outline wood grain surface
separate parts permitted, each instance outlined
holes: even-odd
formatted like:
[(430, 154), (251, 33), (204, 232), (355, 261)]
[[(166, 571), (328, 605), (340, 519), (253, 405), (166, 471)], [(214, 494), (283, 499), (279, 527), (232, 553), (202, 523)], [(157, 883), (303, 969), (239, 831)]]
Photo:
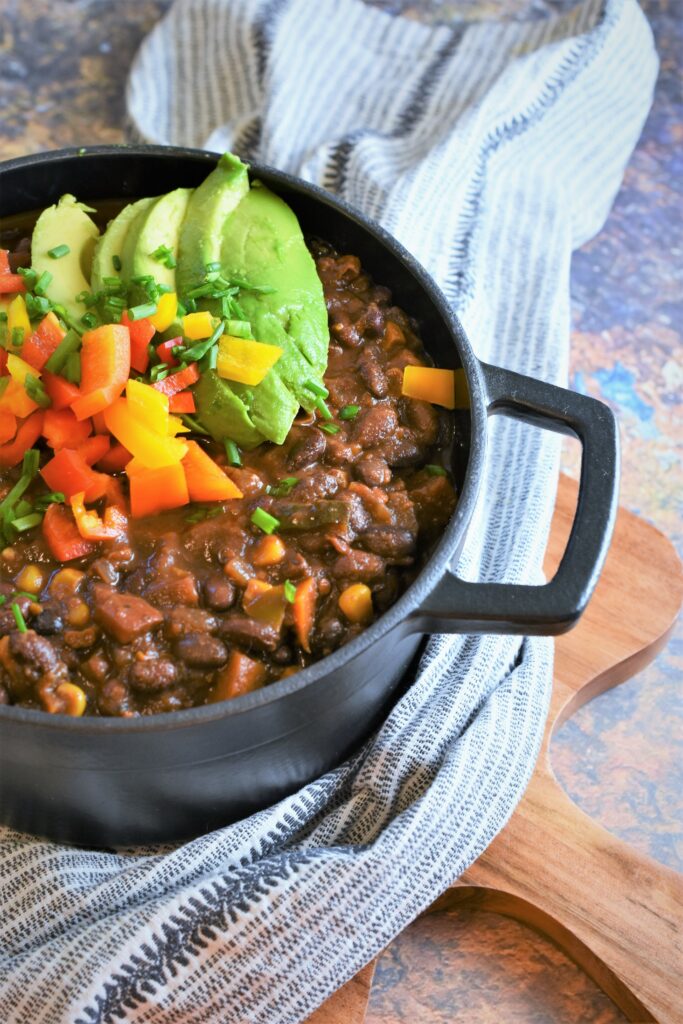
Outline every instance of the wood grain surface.
[[(671, 544), (654, 528), (622, 508), (618, 516), (612, 545), (600, 582), (583, 619), (573, 631), (557, 639), (552, 703), (541, 753), (530, 785), (508, 824), (479, 859), (429, 910), (428, 914), (467, 904), (516, 918), (547, 936), (577, 962), (633, 1021), (680, 1024), (683, 1001), (683, 877), (634, 850), (590, 819), (564, 794), (553, 773), (548, 750), (553, 731), (584, 702), (627, 679), (651, 660), (665, 643), (675, 621), (683, 594), (681, 564)], [(368, 966), (309, 1018), (309, 1024), (361, 1024), (365, 1020), (373, 965)], [(551, 576), (564, 550), (576, 502), (577, 483), (562, 476), (546, 562), (547, 573)]]

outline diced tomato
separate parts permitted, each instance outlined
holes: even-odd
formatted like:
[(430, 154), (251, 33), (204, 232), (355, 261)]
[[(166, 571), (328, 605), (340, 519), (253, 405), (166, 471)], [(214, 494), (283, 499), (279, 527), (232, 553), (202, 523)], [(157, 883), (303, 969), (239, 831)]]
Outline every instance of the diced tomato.
[(191, 391), (184, 391), (179, 393), (169, 396), (169, 412), (175, 414), (191, 414), (195, 412), (196, 408), (194, 396)]
[(101, 460), (108, 452), (110, 448), (111, 442), (109, 435), (96, 434), (83, 442), (77, 446), (77, 450), (87, 464), (91, 466)]
[(199, 377), (199, 372), (197, 363), (191, 363), (182, 370), (170, 375), (162, 380), (155, 382), (152, 386), (157, 390), (169, 396), (169, 397), (183, 391), (198, 381)]
[(55, 503), (48, 506), (42, 524), (42, 531), (48, 546), (54, 558), (58, 561), (63, 562), (86, 556), (93, 552), (97, 546), (92, 542), (83, 539), (79, 532), (72, 511), (62, 505)]
[(129, 320), (127, 311), (123, 311), (121, 323), (129, 328), (130, 338), (130, 362), (132, 367), (140, 373), (146, 373), (149, 362), (148, 346), (155, 333), (155, 326), (146, 318), (134, 321)]
[(45, 464), (40, 471), (43, 478), (51, 490), (63, 492), (68, 500), (75, 494), (84, 491), (86, 501), (94, 501), (107, 493), (111, 480), (106, 474), (94, 471), (87, 463), (81, 454), (74, 449), (62, 448), (54, 457)]
[(61, 410), (69, 408), (74, 401), (78, 398), (80, 393), (78, 387), (60, 376), (50, 373), (47, 371), (43, 371), (41, 377), (45, 389), (52, 403), (52, 408), (56, 410)]
[(21, 357), (30, 365), (36, 369), (41, 370), (64, 337), (66, 332), (62, 329), (54, 313), (50, 311), (43, 319), (32, 335), (24, 341), (21, 352)]
[(71, 409), (64, 409), (58, 410), (50, 408), (45, 411), (42, 429), (43, 436), (46, 438), (48, 445), (56, 451), (64, 447), (77, 448), (91, 433), (92, 427), (89, 421), (78, 421)]
[(27, 417), (19, 426), (14, 440), (0, 446), (0, 467), (10, 467), (18, 465), (21, 461), (26, 451), (34, 445), (41, 433), (43, 420), (43, 411), (39, 410)]

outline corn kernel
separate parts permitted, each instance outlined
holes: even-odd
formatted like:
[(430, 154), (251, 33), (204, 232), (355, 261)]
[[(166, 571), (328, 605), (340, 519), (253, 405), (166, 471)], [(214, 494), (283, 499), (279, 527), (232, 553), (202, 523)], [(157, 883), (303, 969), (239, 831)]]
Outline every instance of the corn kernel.
[(73, 717), (79, 717), (83, 715), (86, 709), (87, 703), (86, 693), (78, 686), (70, 682), (63, 682), (57, 687), (55, 692), (57, 696), (63, 700), (65, 704), (64, 713)]
[(52, 595), (58, 598), (65, 598), (73, 595), (78, 589), (86, 575), (82, 571), (72, 568), (64, 568), (55, 573), (50, 583), (49, 589)]
[(373, 611), (372, 596), (369, 586), (358, 582), (346, 588), (339, 597), (339, 606), (344, 615), (353, 623), (368, 623), (372, 618)]
[(44, 585), (45, 577), (45, 573), (43, 569), (36, 565), (29, 564), (24, 567), (15, 579), (15, 583), (18, 589), (33, 594), (38, 594)]
[(77, 600), (70, 603), (66, 618), (69, 624), (77, 628), (85, 626), (90, 620), (90, 611), (88, 606), (84, 601)]

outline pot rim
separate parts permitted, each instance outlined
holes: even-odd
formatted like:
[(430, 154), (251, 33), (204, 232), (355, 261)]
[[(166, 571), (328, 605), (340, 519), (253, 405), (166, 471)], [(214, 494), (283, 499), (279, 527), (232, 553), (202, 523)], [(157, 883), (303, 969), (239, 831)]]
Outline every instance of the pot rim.
[[(446, 569), (471, 518), (481, 482), (485, 456), (487, 407), (483, 371), (461, 324), (438, 285), (411, 253), (386, 230), (346, 201), (303, 179), (264, 164), (249, 164), (250, 176), (260, 177), (268, 184), (281, 185), (315, 200), (347, 217), (388, 250), (413, 276), (441, 318), (456, 349), (466, 377), (470, 401), (471, 433), (463, 484), (454, 512), (441, 538), (416, 578), (396, 602), (359, 636), (305, 669), (251, 693), (219, 703), (135, 718), (53, 715), (41, 710), (8, 705), (0, 705), (0, 719), (48, 729), (74, 730), (82, 734), (125, 733), (144, 733), (187, 728), (245, 713), (312, 686), (331, 672), (339, 670), (386, 635), (399, 627), (432, 591)], [(213, 163), (220, 153), (186, 147), (128, 144), (76, 147), (28, 155), (0, 162), (0, 185), (5, 172), (43, 164), (100, 157), (114, 158), (177, 157)]]

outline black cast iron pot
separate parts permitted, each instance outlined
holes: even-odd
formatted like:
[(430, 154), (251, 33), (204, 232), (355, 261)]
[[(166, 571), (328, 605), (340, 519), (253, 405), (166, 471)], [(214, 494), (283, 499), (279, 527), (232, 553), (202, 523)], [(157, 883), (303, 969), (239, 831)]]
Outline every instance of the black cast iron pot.
[[(11, 706), (0, 707), (0, 805), (2, 821), (16, 828), (59, 840), (99, 846), (162, 841), (201, 834), (273, 802), (342, 761), (378, 725), (396, 698), (398, 685), (426, 632), (557, 634), (571, 628), (585, 608), (605, 558), (615, 515), (618, 473), (618, 438), (613, 414), (598, 401), (479, 361), (445, 299), (424, 270), (382, 229), (322, 190), (273, 169), (254, 167), (253, 172), (293, 207), (305, 232), (331, 241), (341, 251), (355, 254), (377, 281), (390, 287), (398, 304), (418, 320), (424, 344), (438, 366), (464, 369), (471, 403), (460, 425), (468, 450), (453, 450), (453, 468), (460, 495), (456, 510), (442, 538), (418, 578), (395, 605), (358, 638), (302, 672), (239, 699), (185, 711), (137, 719), (72, 718)], [(481, 482), (487, 438), (487, 417), (495, 413), (513, 416), (550, 430), (577, 436), (584, 447), (576, 518), (564, 557), (554, 580), (543, 586), (471, 583), (456, 578), (447, 567), (462, 546)], [(215, 153), (156, 147), (98, 147), (26, 157), (0, 164), (0, 217), (51, 205), (67, 190), (83, 200), (160, 194), (179, 186), (197, 186), (216, 162)]]

